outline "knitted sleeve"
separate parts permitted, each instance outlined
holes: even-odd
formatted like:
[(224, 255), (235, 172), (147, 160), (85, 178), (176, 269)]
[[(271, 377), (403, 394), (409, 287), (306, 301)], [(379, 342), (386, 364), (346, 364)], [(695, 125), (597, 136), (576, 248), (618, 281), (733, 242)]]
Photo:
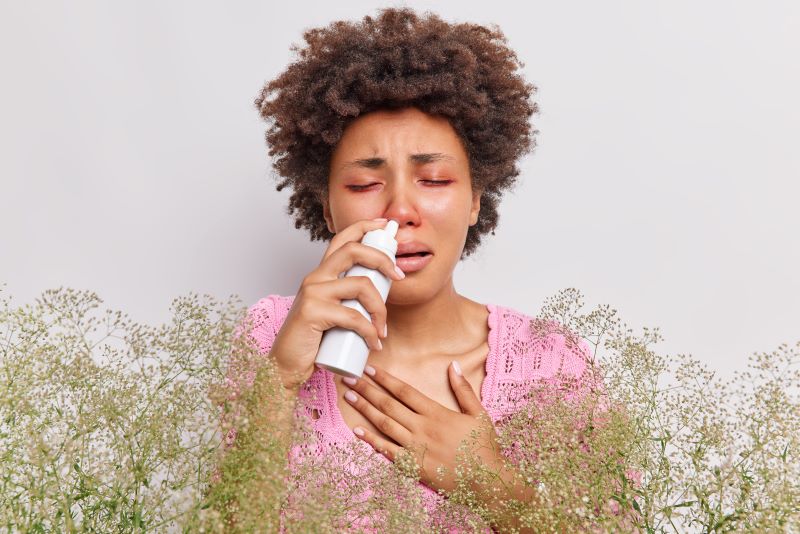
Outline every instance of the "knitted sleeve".
[[(284, 301), (284, 297), (272, 294), (262, 298), (248, 309), (245, 320), (237, 327), (234, 337), (249, 335), (258, 347), (258, 355), (263, 358), (267, 358), (280, 326), (288, 313)], [(253, 385), (257, 362), (239, 357), (235, 354), (231, 354), (229, 360), (225, 381), (225, 401), (235, 401), (245, 391)], [(236, 436), (236, 431), (235, 427), (230, 427), (225, 438), (226, 447), (232, 446)], [(223, 412), (223, 429), (230, 425), (225, 425), (225, 416)], [(245, 325), (249, 325), (250, 331), (244, 332)]]

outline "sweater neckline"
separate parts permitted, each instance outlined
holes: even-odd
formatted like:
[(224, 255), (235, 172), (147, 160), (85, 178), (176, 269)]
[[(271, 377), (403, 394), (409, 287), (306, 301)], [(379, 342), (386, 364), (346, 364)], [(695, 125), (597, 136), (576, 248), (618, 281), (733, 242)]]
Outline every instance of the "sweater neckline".
[[(487, 320), (488, 329), (487, 342), (489, 348), (485, 363), (485, 376), (480, 389), (480, 403), (490, 414), (491, 395), (495, 390), (496, 375), (498, 366), (497, 355), (498, 318), (496, 305), (489, 303), (484, 305), (488, 309)], [(366, 449), (373, 450), (370, 445), (356, 436), (344, 420), (338, 405), (337, 391), (333, 372), (326, 369), (320, 368), (324, 375), (325, 393), (328, 403), (328, 412), (331, 416), (331, 421), (334, 433), (345, 443), (351, 441), (359, 441)]]

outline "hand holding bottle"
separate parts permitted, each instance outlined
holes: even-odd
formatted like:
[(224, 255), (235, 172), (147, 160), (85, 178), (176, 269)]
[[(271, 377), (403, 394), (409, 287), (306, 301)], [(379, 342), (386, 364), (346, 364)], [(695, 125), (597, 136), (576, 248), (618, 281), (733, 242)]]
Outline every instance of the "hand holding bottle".
[[(315, 362), (317, 366), (346, 377), (356, 378), (362, 376), (370, 350), (367, 340), (353, 330), (335, 326), (323, 334)], [(367, 232), (361, 240), (361, 244), (369, 246), (382, 252), (396, 265), (396, 255), (398, 244), (395, 237), (398, 229), (398, 221), (390, 220), (383, 229), (377, 229)], [(383, 303), (387, 300), (393, 278), (383, 275), (379, 270), (358, 264), (353, 266), (345, 273), (345, 277), (368, 278), (379, 292)], [(342, 301), (342, 305), (358, 311), (365, 319), (372, 320), (369, 311), (356, 299), (347, 299)]]
[[(386, 308), (383, 298), (371, 280), (365, 276), (350, 276), (339, 278), (340, 274), (348, 270), (356, 264), (379, 271), (391, 280), (402, 280), (404, 276), (389, 256), (379, 250), (361, 243), (361, 239), (367, 232), (386, 227), (387, 220), (360, 220), (347, 227), (333, 237), (318, 267), (308, 274), (303, 280), (288, 315), (274, 341), (270, 354), (275, 360), (285, 387), (289, 389), (295, 389), (312, 375), (323, 332), (336, 326), (355, 331), (375, 350), (379, 350), (386, 323)], [(357, 299), (371, 317), (371, 322), (355, 309), (341, 304), (346, 299)]]

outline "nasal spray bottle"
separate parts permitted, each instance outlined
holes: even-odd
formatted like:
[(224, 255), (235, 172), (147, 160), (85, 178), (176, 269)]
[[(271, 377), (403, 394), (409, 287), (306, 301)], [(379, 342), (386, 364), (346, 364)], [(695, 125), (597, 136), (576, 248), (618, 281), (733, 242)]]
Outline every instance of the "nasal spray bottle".
[[(359, 334), (352, 330), (335, 326), (324, 332), (315, 362), (319, 366), (341, 375), (356, 378), (360, 378), (366, 365), (367, 359), (370, 349), (366, 342)], [(387, 254), (395, 264), (398, 244), (395, 238), (398, 228), (398, 222), (390, 219), (384, 228), (370, 231), (363, 236), (361, 243), (375, 248)], [(357, 264), (346, 271), (345, 276), (365, 276), (371, 280), (385, 303), (388, 296), (392, 280), (376, 269), (367, 268), (361, 265)], [(355, 309), (371, 322), (371, 317), (369, 313), (357, 299), (346, 299), (342, 301), (342, 305)]]

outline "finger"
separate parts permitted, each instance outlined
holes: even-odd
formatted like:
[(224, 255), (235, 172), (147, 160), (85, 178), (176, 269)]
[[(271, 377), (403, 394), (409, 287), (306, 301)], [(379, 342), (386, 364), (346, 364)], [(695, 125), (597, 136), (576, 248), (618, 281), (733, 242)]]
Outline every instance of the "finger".
[(470, 384), (463, 375), (458, 362), (454, 360), (448, 368), (448, 373), (451, 386), (463, 413), (476, 416), (485, 411), (478, 397)]
[(366, 232), (377, 229), (384, 228), (389, 220), (382, 217), (378, 219), (366, 219), (357, 221), (335, 234), (326, 250), (320, 263), (324, 262), (331, 254), (348, 242), (353, 241), (360, 242)]
[(357, 241), (352, 241), (345, 244), (332, 253), (309, 278), (311, 282), (336, 279), (342, 273), (348, 270), (356, 264), (379, 271), (391, 280), (398, 281), (404, 279), (405, 275), (395, 264), (387, 254), (376, 248)]
[(346, 306), (323, 299), (306, 299), (303, 304), (313, 308), (308, 315), (317, 324), (320, 331), (324, 331), (337, 326), (354, 331), (360, 335), (371, 349), (377, 351), (382, 349), (375, 326), (357, 310)]
[[(410, 442), (412, 435), (409, 429), (402, 425), (389, 414), (396, 414), (401, 406), (403, 410), (408, 410), (385, 394), (383, 399), (378, 401), (380, 405), (380, 410), (369, 401), (365, 397), (350, 388), (345, 393), (344, 397), (346, 401), (354, 407), (369, 420), (373, 423), (377, 430), (393, 440), (400, 445), (404, 446)], [(366, 386), (373, 390), (372, 386)], [(362, 380), (362, 391), (364, 385)], [(385, 410), (390, 413), (382, 411)]]
[(337, 280), (315, 284), (312, 290), (317, 298), (328, 301), (339, 303), (344, 307), (342, 301), (349, 299), (356, 299), (370, 317), (362, 316), (372, 326), (376, 337), (383, 337), (384, 327), (386, 323), (386, 306), (380, 294), (370, 279), (364, 276), (352, 276)]
[[(377, 412), (397, 422), (409, 431), (413, 433), (416, 429), (419, 421), (419, 415), (397, 400), (392, 394), (373, 384), (368, 382), (367, 378), (359, 378), (343, 377), (341, 381), (366, 400), (372, 408), (377, 410)], [(402, 445), (406, 444), (398, 441)]]
[[(427, 416), (432, 414), (441, 409), (448, 409), (443, 406), (407, 383), (395, 377), (386, 371), (378, 367), (370, 366), (365, 368), (365, 370), (373, 380), (399, 400), (406, 406), (418, 414)], [(369, 369), (374, 372), (368, 373)]]
[(373, 372), (369, 369), (374, 369), (371, 365), (367, 364), (364, 371), (362, 375), (358, 380), (366, 382), (380, 391), (388, 395), (392, 395), (388, 391), (375, 381), (374, 380), (369, 373)]
[(360, 439), (368, 443), (375, 450), (379, 452), (392, 462), (394, 462), (401, 448), (396, 444), (383, 438), (368, 430), (358, 426), (353, 429), (354, 434)]

